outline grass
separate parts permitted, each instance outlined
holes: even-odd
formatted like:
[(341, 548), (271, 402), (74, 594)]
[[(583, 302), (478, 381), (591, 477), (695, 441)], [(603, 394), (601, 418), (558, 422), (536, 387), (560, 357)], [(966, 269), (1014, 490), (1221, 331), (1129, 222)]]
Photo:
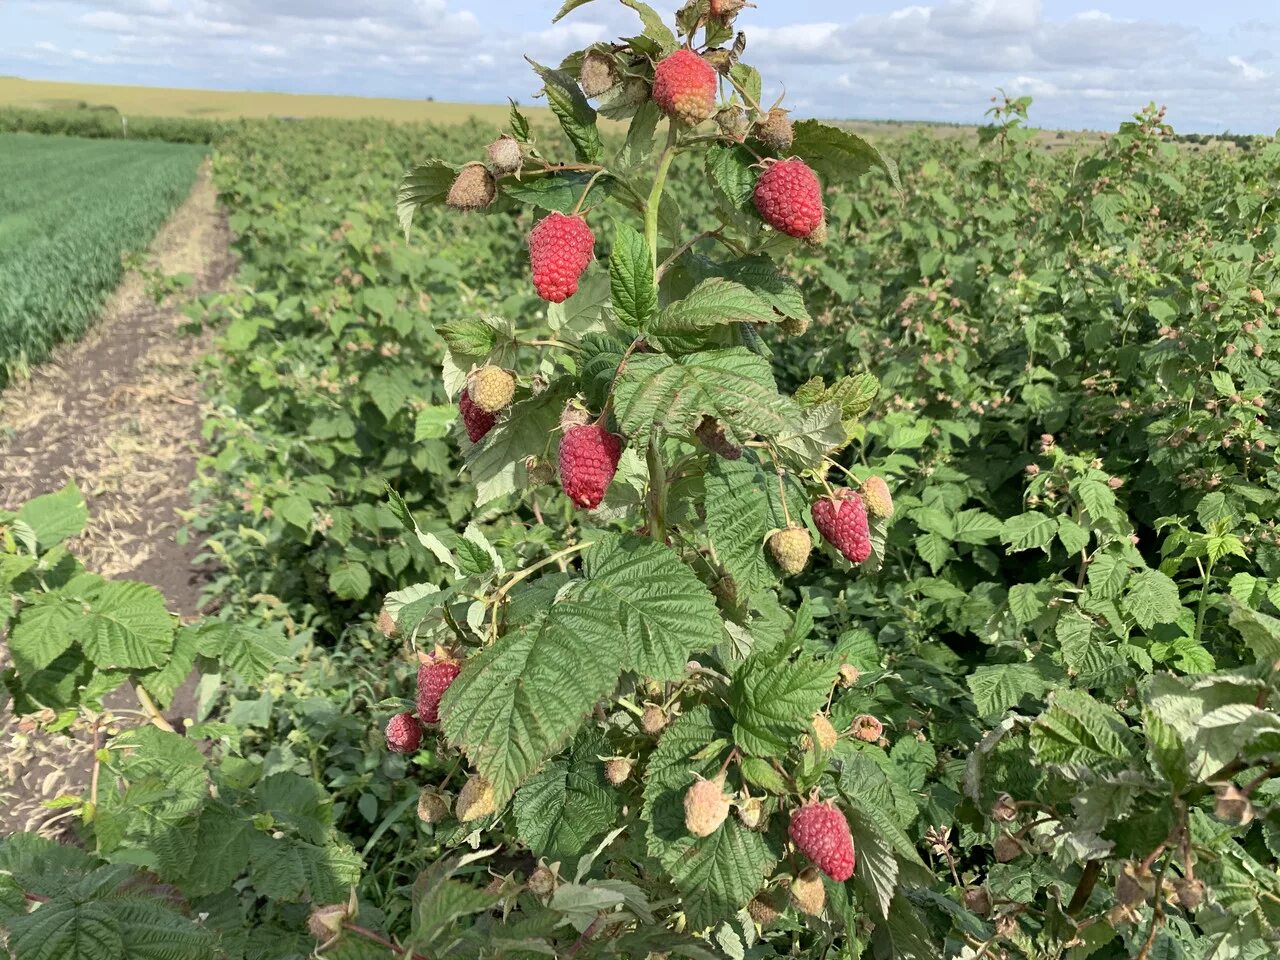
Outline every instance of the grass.
[[(285, 117), (317, 117), (355, 119), (374, 118), (405, 122), (461, 123), (473, 118), (494, 126), (506, 125), (508, 106), (467, 104), (420, 100), (234, 91), (219, 91), (28, 80), (14, 77), (0, 77), (0, 106), (51, 109), (113, 108), (125, 116), (153, 116), (219, 119)], [(531, 119), (551, 121), (551, 115), (545, 107), (521, 108)]]
[(24, 134), (0, 134), (0, 317), (0, 388), (15, 374), (45, 359), (57, 344), (79, 337), (96, 317), (107, 294), (117, 285), (123, 272), (122, 255), (145, 248), (161, 224), (189, 192), (195, 172), (206, 152), (204, 147), (153, 142), (94, 140)]

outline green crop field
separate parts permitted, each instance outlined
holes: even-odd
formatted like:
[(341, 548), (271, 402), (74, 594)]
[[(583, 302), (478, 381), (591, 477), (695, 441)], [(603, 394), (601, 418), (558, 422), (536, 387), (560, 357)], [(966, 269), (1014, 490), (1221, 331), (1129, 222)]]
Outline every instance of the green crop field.
[[(1274, 957), (1280, 940), (1280, 332), (1280, 143), (1268, 137), (1186, 146), (1152, 104), (1103, 137), (1044, 139), (1029, 98), (1001, 98), (974, 136), (936, 136), (915, 127), (880, 137), (761, 111), (762, 77), (743, 61), (717, 75), (676, 32), (728, 45), (739, 6), (687, 4), (674, 30), (644, 13), (643, 32), (542, 73), (560, 130), (510, 119), (427, 125), (371, 119), (246, 120), (217, 129), (211, 165), (239, 266), (232, 282), (188, 308), (211, 337), (189, 527), (208, 570), (206, 618), (179, 624), (155, 588), (82, 572), (61, 545), (87, 521), (74, 487), (0, 515), (0, 620), (14, 654), (4, 682), (14, 712), (57, 731), (77, 723), (100, 745), (91, 788), (56, 800), (79, 843), (0, 838), (0, 926), (14, 959), (164, 957), (221, 960), (561, 957), (576, 960), (1191, 960)], [(92, 168), (100, 154), (76, 141), (16, 139), (28, 183), (56, 209), (38, 225), (6, 220), (4, 250), (111, 228)], [(103, 724), (102, 696), (128, 682), (139, 704)], [(191, 726), (169, 721), (191, 673), (202, 673)], [(40, 167), (74, 170), (53, 190)]]
[(94, 140), (0, 133), (0, 387), (13, 371), (43, 360), (56, 345), (83, 334), (122, 275), (121, 256), (145, 247), (161, 224), (188, 193), (197, 167), (207, 151), (202, 147), (163, 143)]

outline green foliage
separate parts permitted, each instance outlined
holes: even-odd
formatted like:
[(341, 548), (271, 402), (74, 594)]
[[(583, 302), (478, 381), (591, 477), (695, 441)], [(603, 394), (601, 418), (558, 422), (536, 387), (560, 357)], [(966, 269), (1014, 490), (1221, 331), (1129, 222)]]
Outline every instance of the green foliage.
[[(44, 360), (56, 345), (83, 335), (123, 273), (122, 258), (147, 246), (157, 229), (188, 193), (196, 170), (206, 152), (202, 148), (163, 143), (75, 141), (0, 132), (0, 204), (6, 213), (0, 231), (0, 286), (5, 292), (0, 304), (0, 388), (13, 376)], [(50, 168), (75, 172), (63, 177), (49, 177)], [(0, 130), (6, 129), (0, 111)]]
[[(1274, 429), (1277, 222), (1263, 198), (1280, 162), (1274, 143), (1241, 153), (1183, 151), (1153, 108), (1104, 141), (1040, 148), (1023, 99), (998, 100), (980, 138), (894, 140), (892, 161), (850, 133), (803, 120), (794, 147), (825, 179), (829, 240), (817, 248), (770, 234), (751, 207), (758, 143), (677, 133), (668, 168), (656, 111), (611, 90), (598, 113), (632, 122), (625, 138), (601, 131), (575, 91), (581, 54), (540, 72), (565, 130), (534, 129), (512, 108), (526, 163), (484, 217), (441, 210), (453, 172), (479, 156), (495, 131), (320, 123), (246, 125), (222, 143), (215, 167), (243, 257), (239, 288), (206, 304), (220, 337), (200, 504), (225, 622), (159, 631), (154, 597), (85, 582), (74, 611), (57, 580), (26, 579), (0, 610), (31, 650), (123, 662), (186, 656), (228, 678), (217, 718), (183, 740), (147, 728), (108, 766), (118, 790), (81, 809), (94, 855), (173, 882), (235, 957), (305, 955), (303, 899), (336, 907), (341, 935), (325, 956), (384, 956), (352, 926), (351, 881), (359, 926), (428, 956), (793, 956), (1094, 958), (1273, 955), (1280, 783), (1280, 554)], [(807, 506), (828, 484), (855, 487), (872, 475), (888, 482), (895, 512), (872, 525), (873, 558), (858, 571), (820, 545), (802, 574), (782, 581), (764, 543), (791, 521), (812, 530)], [(825, 884), (826, 910), (807, 918), (787, 906), (786, 887), (806, 864), (787, 839), (789, 811), (816, 792), (845, 813), (858, 854), (853, 878)], [(572, 397), (629, 444), (601, 509), (576, 512), (538, 472), (556, 461), (559, 415)], [(582, 205), (597, 236), (597, 258), (571, 300), (547, 306), (532, 295), (523, 236), (540, 215)], [(378, 728), (412, 707), (417, 660), (440, 647), (463, 664), (417, 754), (387, 754)], [(468, 371), (489, 361), (515, 373), (516, 402), (477, 445), (466, 442), (452, 412)], [(7, 520), (14, 584), (78, 528), (73, 493)], [(622, 75), (644, 84), (670, 41), (645, 4), (630, 4), (644, 29), (617, 58)], [(684, 822), (688, 787), (723, 773), (732, 809), (710, 836), (694, 837)], [(479, 775), (493, 788), (493, 814), (459, 823), (453, 803), (463, 781)], [(722, 91), (725, 103), (759, 102), (760, 76), (739, 59)], [(676, 34), (730, 42), (697, 1), (677, 14)], [(161, 695), (160, 666), (110, 666), (103, 674)], [(782, 912), (763, 930), (742, 909), (757, 896)], [(101, 693), (91, 684), (64, 692), (66, 717)], [(415, 817), (422, 785), (449, 811)], [(806, 336), (787, 336), (783, 319), (812, 321)], [(250, 951), (244, 926), (277, 942)], [(20, 659), (12, 683), (37, 688)], [(245, 892), (218, 900), (214, 880)]]

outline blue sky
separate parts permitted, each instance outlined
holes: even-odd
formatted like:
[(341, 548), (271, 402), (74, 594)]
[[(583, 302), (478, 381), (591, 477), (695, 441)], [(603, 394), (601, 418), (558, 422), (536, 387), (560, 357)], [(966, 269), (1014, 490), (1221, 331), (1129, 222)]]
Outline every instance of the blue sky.
[[(995, 87), (1034, 96), (1033, 122), (1047, 126), (1111, 129), (1151, 99), (1168, 105), (1170, 121), (1181, 131), (1275, 132), (1280, 125), (1280, 4), (1272, 0), (906, 0), (760, 0), (738, 20), (748, 37), (747, 60), (765, 71), (775, 97), (784, 86), (797, 113), (821, 116), (979, 121)], [(614, 0), (594, 0), (551, 27), (559, 2), (532, 0), (0, 0), (0, 73), (42, 79), (500, 102), (509, 94), (528, 103), (538, 84), (520, 59), (523, 53), (553, 63), (571, 49), (636, 30), (635, 14)], [(677, 2), (650, 1), (664, 13)]]

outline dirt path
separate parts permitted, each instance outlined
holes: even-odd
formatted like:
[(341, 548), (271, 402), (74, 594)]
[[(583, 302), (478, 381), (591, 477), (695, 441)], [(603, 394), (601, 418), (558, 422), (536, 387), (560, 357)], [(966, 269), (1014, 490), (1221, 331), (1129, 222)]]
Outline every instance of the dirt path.
[[(234, 271), (227, 228), (206, 163), (199, 172), (191, 194), (156, 236), (146, 266), (167, 275), (190, 274), (195, 283), (174, 302), (154, 303), (143, 277), (132, 272), (110, 298), (99, 322), (81, 342), (64, 348), (27, 381), (0, 393), (0, 508), (15, 508), (33, 496), (54, 491), (73, 479), (84, 493), (91, 517), (87, 531), (70, 546), (93, 572), (151, 583), (164, 592), (173, 610), (186, 618), (196, 615), (201, 581), (193, 562), (199, 545), (176, 542), (199, 450), (203, 399), (194, 365), (208, 341), (179, 332), (186, 319), (180, 309), (192, 296), (220, 289)], [(72, 791), (88, 766), (89, 745), (45, 736), (28, 720), (20, 722), (4, 711), (0, 719), (0, 834), (28, 828), (58, 833), (57, 815), (41, 807), (41, 801)]]

